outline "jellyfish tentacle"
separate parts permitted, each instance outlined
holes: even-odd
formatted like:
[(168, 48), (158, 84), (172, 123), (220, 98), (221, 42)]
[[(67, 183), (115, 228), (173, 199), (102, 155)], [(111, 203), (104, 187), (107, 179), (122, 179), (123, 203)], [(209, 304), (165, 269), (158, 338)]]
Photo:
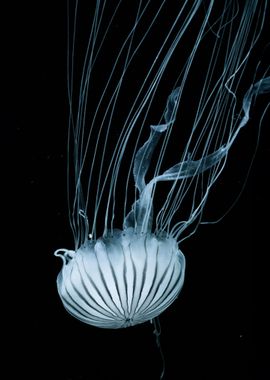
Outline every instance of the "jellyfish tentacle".
[[(139, 199), (135, 201), (130, 212), (126, 217), (124, 221), (124, 228), (135, 227), (138, 232), (146, 233), (151, 231), (153, 216), (153, 190), (156, 183), (162, 181), (175, 181), (198, 175), (220, 163), (227, 155), (231, 146), (242, 128), (246, 125), (249, 119), (249, 114), (252, 102), (254, 96), (270, 92), (270, 77), (268, 76), (253, 84), (246, 93), (243, 99), (242, 106), (244, 114), (237, 128), (226, 143), (221, 146), (215, 151), (197, 160), (188, 159), (180, 162), (168, 169), (163, 174), (153, 177), (147, 185), (145, 182), (145, 176), (148, 170), (153, 153), (162, 133), (166, 131), (172, 125), (175, 120), (177, 105), (177, 99), (179, 95), (179, 88), (176, 88), (168, 97), (166, 109), (164, 115), (165, 123), (156, 126), (150, 125), (151, 130), (150, 136), (144, 145), (138, 151), (135, 157), (133, 175), (134, 173), (135, 184), (139, 191)], [(217, 177), (215, 177), (211, 184), (212, 185)], [(194, 219), (193, 213), (192, 219)]]
[(161, 134), (165, 132), (175, 122), (177, 105), (180, 93), (180, 87), (178, 87), (172, 91), (168, 98), (164, 114), (165, 123), (157, 125), (151, 125), (150, 135), (147, 141), (143, 145), (137, 152), (135, 158), (133, 172), (135, 184), (141, 194), (146, 185), (145, 182), (145, 175), (146, 175), (151, 161), (152, 155), (161, 136)]
[[(136, 154), (134, 162), (133, 173), (136, 188), (138, 189), (140, 195), (138, 200), (135, 201), (130, 212), (125, 218), (123, 225), (125, 230), (126, 229), (131, 227), (134, 228), (141, 225), (141, 221), (144, 217), (147, 208), (143, 211), (143, 204), (141, 201), (141, 194), (144, 192), (145, 188), (149, 188), (145, 181), (145, 177), (147, 173), (153, 153), (160, 138), (162, 133), (166, 132), (168, 128), (172, 126), (175, 121), (177, 108), (180, 94), (180, 87), (176, 87), (168, 97), (166, 107), (164, 113), (164, 117), (165, 123), (157, 125), (150, 125), (150, 135), (147, 141), (139, 149)], [(148, 220), (147, 232), (151, 230), (152, 222), (152, 208)], [(143, 203), (148, 205), (149, 201)], [(152, 194), (152, 188), (150, 192)]]
[(246, 125), (249, 120), (249, 115), (252, 102), (253, 98), (257, 96), (262, 94), (269, 93), (270, 91), (270, 76), (266, 76), (268, 77), (263, 78), (250, 86), (243, 99), (242, 106), (242, 110), (243, 108), (244, 115), (242, 118), (238, 127), (230, 139), (226, 146), (226, 149), (229, 150), (234, 141), (238, 135), (241, 129)]
[(182, 161), (167, 170), (162, 174), (155, 177), (146, 185), (145, 176), (148, 170), (154, 150), (161, 136), (175, 121), (178, 102), (180, 92), (180, 88), (176, 87), (169, 96), (167, 102), (164, 114), (165, 123), (157, 125), (151, 125), (150, 135), (148, 139), (138, 151), (135, 157), (133, 172), (136, 187), (139, 191), (139, 199), (135, 201), (130, 212), (126, 217), (124, 221), (124, 229), (131, 227), (135, 228), (139, 232), (147, 232), (151, 231), (153, 215), (153, 188), (154, 184), (160, 181), (171, 181), (178, 180), (199, 174), (215, 165), (225, 157), (227, 151), (223, 145), (214, 152), (198, 160), (194, 161), (190, 160)]

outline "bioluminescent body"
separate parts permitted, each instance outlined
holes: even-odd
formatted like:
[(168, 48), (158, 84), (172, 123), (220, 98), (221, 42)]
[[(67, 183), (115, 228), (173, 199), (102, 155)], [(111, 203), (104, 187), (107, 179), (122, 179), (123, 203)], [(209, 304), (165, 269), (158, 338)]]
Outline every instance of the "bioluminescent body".
[[(68, 193), (70, 222), (75, 242), (75, 250), (59, 249), (54, 253), (63, 259), (63, 266), (57, 278), (58, 292), (67, 311), (85, 323), (104, 328), (122, 328), (152, 320), (165, 310), (177, 297), (183, 285), (185, 273), (185, 258), (181, 250), (181, 241), (192, 235), (203, 220), (203, 211), (212, 187), (222, 172), (232, 145), (249, 119), (250, 110), (256, 96), (270, 91), (270, 78), (262, 64), (248, 69), (253, 51), (257, 45), (264, 26), (267, 1), (194, 1), (171, 2), (163, 1), (119, 1), (115, 7), (103, 1), (96, 1), (95, 8), (88, 12), (80, 10), (80, 1), (75, 1), (75, 8), (69, 9), (68, 92), (70, 110), (68, 144)], [(86, 38), (82, 37), (86, 29), (80, 28), (82, 19), (90, 27)]]

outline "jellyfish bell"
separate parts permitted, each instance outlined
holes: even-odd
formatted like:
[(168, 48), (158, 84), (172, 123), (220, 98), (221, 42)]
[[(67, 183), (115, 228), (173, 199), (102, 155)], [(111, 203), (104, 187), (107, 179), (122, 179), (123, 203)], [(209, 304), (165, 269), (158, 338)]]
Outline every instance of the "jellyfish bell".
[[(63, 265), (57, 279), (58, 292), (65, 308), (71, 315), (88, 324), (104, 328), (122, 328), (153, 320), (172, 304), (179, 294), (183, 286), (185, 273), (185, 258), (180, 249), (181, 242), (192, 235), (202, 221), (203, 212), (211, 189), (223, 170), (231, 147), (242, 129), (248, 122), (253, 100), (260, 94), (270, 92), (270, 77), (266, 75), (250, 83), (241, 99), (238, 99), (238, 92), (249, 57), (263, 27), (267, 2), (260, 5), (253, 1), (245, 2), (241, 13), (237, 2), (226, 1), (221, 13), (212, 0), (207, 3), (200, 1), (179, 5), (178, 12), (170, 14), (171, 22), (164, 40), (146, 63), (145, 77), (141, 79), (120, 127), (115, 129), (115, 115), (122, 109), (120, 105), (127, 80), (131, 80), (136, 60), (149, 35), (155, 40), (156, 34), (151, 31), (167, 14), (162, 0), (149, 11), (150, 0), (144, 5), (139, 3), (127, 34), (121, 39), (119, 49), (111, 49), (114, 56), (113, 64), (106, 83), (89, 119), (89, 97), (94, 95), (92, 87), (102, 49), (114, 23), (122, 4), (118, 3), (106, 27), (101, 29), (106, 6), (97, 1), (80, 76), (76, 106), (74, 76), (78, 1), (75, 8), (68, 61), (69, 132), (68, 141), (68, 190), (70, 223), (74, 236), (75, 250), (59, 249), (54, 253), (63, 259)], [(155, 101), (159, 94), (162, 82), (166, 82), (171, 60), (177, 58), (193, 23), (196, 29), (186, 60), (175, 74), (166, 94), (167, 99), (156, 124), (150, 121), (148, 115), (157, 108)], [(190, 78), (197, 69), (202, 55), (200, 47), (209, 36), (210, 40), (207, 71), (201, 75), (202, 84), (198, 91), (196, 110), (185, 109), (185, 97), (189, 92)], [(176, 161), (166, 168), (166, 155), (170, 150), (170, 142), (181, 140), (181, 126), (184, 122), (190, 126), (183, 150), (175, 153)], [(160, 186), (166, 183), (169, 187), (165, 197), (159, 197)], [(97, 226), (100, 220), (104, 221), (102, 234), (97, 233)], [(113, 150), (109, 150), (111, 139), (115, 145)], [(120, 215), (122, 215), (121, 225), (116, 225)], [(147, 11), (150, 15), (145, 27)]]
[(119, 328), (131, 326), (151, 320), (157, 316), (172, 303), (180, 291), (184, 280), (185, 260), (174, 238), (160, 238), (152, 234), (138, 234), (131, 228), (124, 231), (115, 232), (112, 237), (99, 239), (95, 242), (90, 242), (86, 245), (81, 247), (71, 259), (68, 251), (64, 252), (64, 265), (57, 281), (59, 293), (65, 307), (72, 315), (83, 322), (102, 328)]

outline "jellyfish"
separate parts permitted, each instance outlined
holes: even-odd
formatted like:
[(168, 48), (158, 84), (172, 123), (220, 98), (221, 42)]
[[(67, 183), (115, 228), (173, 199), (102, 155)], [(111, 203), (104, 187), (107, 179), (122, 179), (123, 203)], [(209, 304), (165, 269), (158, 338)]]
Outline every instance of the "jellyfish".
[[(65, 309), (73, 316), (84, 323), (101, 328), (116, 329), (153, 321), (177, 299), (184, 284), (186, 261), (180, 243), (193, 236), (204, 219), (204, 209), (213, 188), (225, 168), (231, 147), (248, 124), (252, 108), (258, 95), (270, 93), (269, 69), (258, 59), (255, 65), (253, 52), (257, 47), (264, 29), (268, 1), (229, 1), (219, 2), (198, 0), (178, 2), (174, 5), (166, 1), (127, 2), (122, 1), (112, 4), (98, 0), (83, 12), (81, 1), (70, 2), (68, 8), (68, 47), (67, 62), (68, 102), (69, 106), (67, 156), (67, 191), (69, 220), (74, 239), (74, 249), (57, 249), (54, 254), (64, 261), (57, 279), (57, 289)], [(80, 28), (82, 22), (91, 26), (85, 38), (85, 28)], [(260, 126), (267, 111), (267, 106), (261, 115)]]

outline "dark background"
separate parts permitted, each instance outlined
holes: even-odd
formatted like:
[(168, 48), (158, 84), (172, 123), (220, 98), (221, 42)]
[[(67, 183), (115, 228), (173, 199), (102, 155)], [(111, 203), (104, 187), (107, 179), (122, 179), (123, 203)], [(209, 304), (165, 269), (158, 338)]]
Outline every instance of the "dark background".
[[(3, 210), (7, 211), (4, 223), (6, 228), (4, 239), (7, 244), (5, 257), (8, 263), (2, 270), (8, 304), (5, 314), (11, 325), (8, 332), (9, 379), (18, 370), (22, 378), (59, 380), (158, 379), (161, 371), (161, 361), (153, 333), (153, 326), (146, 324), (120, 331), (102, 330), (85, 325), (68, 315), (60, 303), (55, 282), (62, 263), (53, 256), (54, 250), (61, 247), (72, 247), (72, 238), (67, 219), (66, 192), (66, 140), (67, 118), (66, 79), (66, 4), (62, 1), (56, 4), (49, 2), (27, 4), (10, 3), (9, 8), (2, 11), (2, 59), (4, 66), (2, 73), (3, 95), (1, 117), (3, 164), (3, 190), (9, 193), (2, 198)], [(160, 318), (162, 329), (161, 342), (166, 362), (166, 380), (239, 378), (266, 379), (269, 375), (269, 331), (268, 327), (269, 283), (268, 263), (269, 207), (269, 114), (262, 128), (259, 147), (244, 191), (234, 208), (220, 223), (210, 226), (201, 226), (196, 235), (182, 246), (187, 260), (186, 282), (180, 297)], [(216, 207), (222, 194), (232, 190), (230, 181), (239, 181), (239, 167), (249, 143), (253, 148), (259, 114), (268, 100), (262, 97), (253, 112), (250, 125), (240, 137), (232, 150), (230, 168), (225, 172), (221, 187), (213, 197), (212, 208)]]

